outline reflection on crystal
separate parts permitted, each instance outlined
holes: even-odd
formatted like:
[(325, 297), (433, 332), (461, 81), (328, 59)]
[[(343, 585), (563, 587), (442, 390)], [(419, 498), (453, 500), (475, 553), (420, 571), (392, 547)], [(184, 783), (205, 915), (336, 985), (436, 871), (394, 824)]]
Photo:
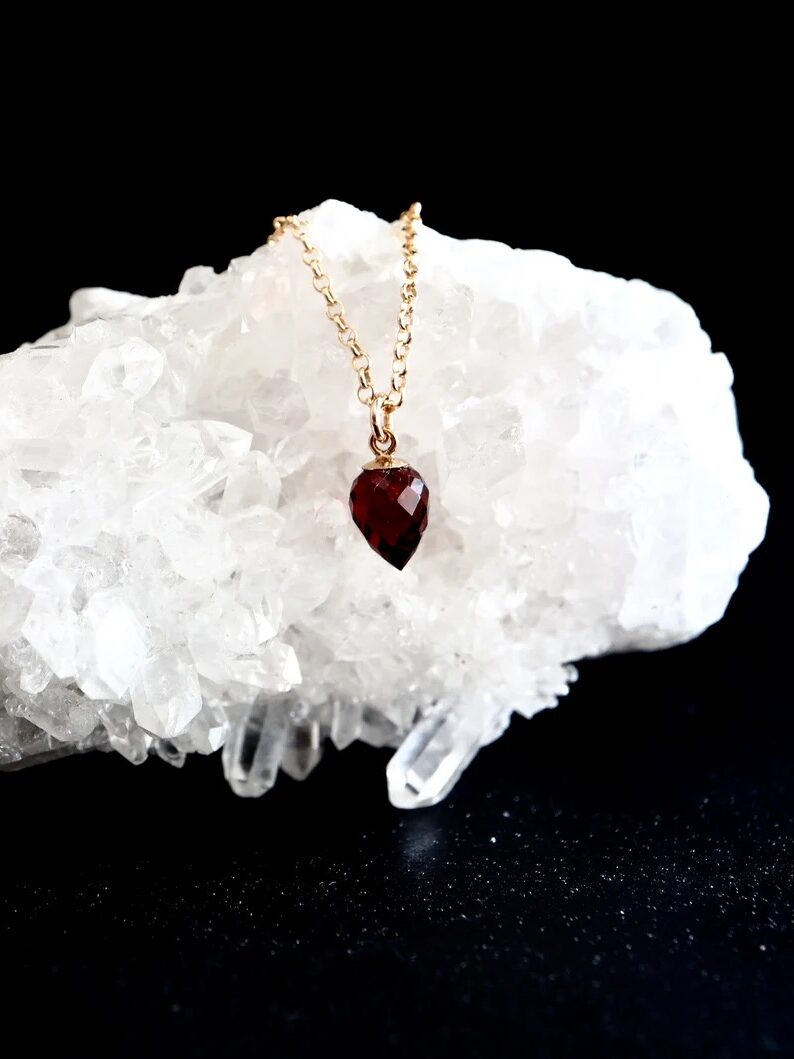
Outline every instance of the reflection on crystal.
[(118, 581), (118, 571), (113, 562), (95, 549), (82, 546), (69, 546), (58, 550), (53, 557), (53, 566), (64, 574), (64, 578), (73, 584), (72, 599), (72, 606), (77, 611), (81, 610), (93, 593), (109, 587)]
[(67, 679), (74, 675), (77, 669), (78, 617), (67, 601), (54, 596), (41, 594), (34, 597), (20, 631), (28, 643), (32, 645), (59, 678)]
[(273, 786), (276, 780), (287, 736), (291, 699), (289, 695), (270, 697), (261, 695), (249, 710), (234, 713), (230, 734), (223, 749), (223, 763), (226, 779), (236, 794), (248, 797), (258, 797)]
[(165, 739), (179, 735), (201, 709), (202, 701), (197, 672), (189, 654), (183, 647), (163, 651), (149, 659), (140, 666), (137, 679), (132, 690), (132, 703), (136, 721), (147, 732)]
[(50, 686), (34, 696), (27, 694), (19, 688), (5, 700), (5, 710), (10, 716), (23, 718), (61, 742), (80, 741), (88, 737), (97, 725), (97, 716), (94, 704), (69, 688), (60, 686)]
[(101, 591), (91, 596), (83, 610), (78, 647), (77, 683), (86, 694), (93, 698), (123, 698), (129, 691), (147, 656), (147, 634), (144, 625), (119, 592)]
[(43, 731), (40, 727), (23, 719), (3, 715), (0, 710), (0, 769), (12, 771), (73, 754), (96, 749), (106, 749), (104, 735), (100, 730), (96, 729), (83, 739), (62, 742)]
[(23, 586), (16, 586), (12, 580), (0, 572), (0, 644), (5, 644), (17, 639), (20, 635), (33, 598), (31, 591)]
[(177, 768), (183, 767), (186, 760), (186, 754), (174, 741), (166, 739), (156, 739), (153, 743), (153, 749), (157, 756), (167, 763)]
[(136, 723), (129, 707), (120, 704), (108, 703), (99, 708), (100, 719), (107, 732), (110, 746), (133, 764), (141, 764), (147, 757), (151, 740)]
[(322, 752), (321, 727), (318, 719), (311, 717), (311, 710), (306, 703), (299, 702), (292, 706), (289, 717), (290, 721), (281, 761), (281, 769), (295, 780), (304, 780), (321, 760)]
[(247, 454), (227, 477), (221, 504), (221, 513), (231, 515), (251, 509), (272, 509), (277, 507), (281, 486), (281, 479), (271, 460), (262, 452), (255, 451)]
[(363, 708), (362, 703), (348, 702), (335, 697), (331, 704), (330, 738), (338, 750), (342, 750), (361, 737)]
[(8, 643), (0, 649), (0, 666), (10, 674), (8, 680), (11, 686), (17, 686), (24, 692), (34, 695), (44, 689), (55, 675), (32, 646), (23, 637)]
[(164, 363), (162, 355), (157, 349), (140, 339), (133, 337), (124, 342), (108, 346), (97, 355), (87, 374), (82, 390), (84, 397), (109, 398), (125, 393), (134, 398), (143, 396), (151, 390), (163, 372)]
[[(628, 648), (658, 648), (688, 640), (721, 617), (749, 553), (763, 536), (768, 503), (741, 451), (727, 359), (714, 353), (691, 308), (668, 292), (575, 267), (558, 255), (446, 238), (428, 230), (421, 235), (423, 261), (410, 401), (399, 453), (420, 469), (435, 500), (431, 526), (411, 563), (400, 573), (367, 550), (349, 517), (347, 497), (365, 454), (366, 425), (347, 367), (294, 242), (284, 241), (234, 261), (226, 273), (191, 268), (176, 295), (150, 299), (98, 288), (74, 295), (69, 325), (0, 359), (0, 761), (7, 768), (100, 743), (136, 763), (155, 753), (174, 763), (224, 747), (224, 766), (235, 790), (256, 795), (274, 784), (278, 769), (303, 777), (317, 764), (326, 737), (342, 749), (354, 740), (400, 748), (389, 767), (390, 794), (401, 805), (427, 804), (442, 796), (475, 750), (497, 736), (515, 710), (529, 718), (567, 693), (575, 659)], [(392, 335), (398, 246), (394, 227), (340, 203), (328, 202), (310, 214), (310, 229), (351, 317), (365, 336)]]
[(400, 808), (415, 808), (432, 805), (443, 799), (451, 789), (480, 746), (479, 733), (474, 725), (463, 722), (459, 713), (453, 710), (435, 711), (416, 723), (388, 763), (387, 778), (390, 802)]
[(367, 705), (362, 709), (360, 724), (360, 738), (371, 745), (377, 747), (390, 746), (395, 744), (395, 740), (400, 737), (400, 729), (391, 719), (380, 712), (371, 705)]
[(0, 569), (6, 565), (13, 567), (20, 568), (27, 566), (35, 557), (39, 549), (41, 538), (40, 534), (34, 522), (25, 515), (17, 514), (10, 514), (0, 524)]
[(184, 732), (173, 740), (174, 744), (186, 753), (193, 752), (208, 755), (218, 750), (225, 744), (229, 731), (229, 724), (224, 710), (218, 706), (206, 704)]

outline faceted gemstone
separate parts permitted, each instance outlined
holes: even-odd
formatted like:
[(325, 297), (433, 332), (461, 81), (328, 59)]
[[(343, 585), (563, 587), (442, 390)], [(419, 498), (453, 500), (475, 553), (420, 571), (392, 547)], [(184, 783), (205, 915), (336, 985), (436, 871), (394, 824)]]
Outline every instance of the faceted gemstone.
[(350, 492), (350, 507), (353, 520), (371, 547), (383, 558), (398, 569), (402, 569), (413, 555), (428, 524), (429, 490), (420, 473), (408, 466), (367, 468), (355, 479)]

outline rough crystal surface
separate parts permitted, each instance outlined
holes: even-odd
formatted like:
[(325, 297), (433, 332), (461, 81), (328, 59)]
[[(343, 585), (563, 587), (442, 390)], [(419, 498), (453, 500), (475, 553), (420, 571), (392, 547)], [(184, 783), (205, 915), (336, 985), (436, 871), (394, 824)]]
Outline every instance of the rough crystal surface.
[[(319, 763), (323, 740), (402, 747), (389, 766), (390, 797), (399, 805), (429, 804), (446, 793), (478, 748), (501, 733), (514, 710), (528, 717), (566, 694), (576, 659), (618, 649), (665, 647), (692, 638), (721, 617), (749, 554), (763, 537), (768, 502), (742, 455), (727, 359), (714, 352), (692, 309), (670, 292), (577, 268), (560, 256), (477, 241), (458, 242), (425, 228), (408, 401), (400, 416), (401, 454), (421, 468), (433, 497), (433, 521), (409, 567), (398, 573), (368, 548), (346, 511), (349, 486), (366, 457), (367, 423), (355, 396), (347, 355), (333, 336), (296, 244), (287, 239), (234, 261), (225, 273), (191, 268), (176, 295), (151, 299), (100, 289), (76, 292), (67, 326), (0, 359), (0, 764), (11, 767), (92, 746), (115, 750), (136, 764), (154, 753), (173, 764), (221, 748), (228, 782), (241, 794), (260, 794), (283, 772), (302, 779)], [(401, 265), (397, 227), (338, 202), (329, 202), (308, 214), (309, 226), (383, 385), (398, 304)]]

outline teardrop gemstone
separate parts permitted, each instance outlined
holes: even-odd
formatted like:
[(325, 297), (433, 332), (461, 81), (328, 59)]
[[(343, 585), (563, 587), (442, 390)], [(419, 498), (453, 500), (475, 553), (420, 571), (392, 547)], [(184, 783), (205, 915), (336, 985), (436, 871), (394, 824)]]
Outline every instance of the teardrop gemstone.
[(354, 481), (350, 492), (350, 508), (353, 520), (373, 550), (397, 569), (403, 569), (416, 550), (428, 523), (429, 490), (422, 476), (410, 466), (365, 468)]

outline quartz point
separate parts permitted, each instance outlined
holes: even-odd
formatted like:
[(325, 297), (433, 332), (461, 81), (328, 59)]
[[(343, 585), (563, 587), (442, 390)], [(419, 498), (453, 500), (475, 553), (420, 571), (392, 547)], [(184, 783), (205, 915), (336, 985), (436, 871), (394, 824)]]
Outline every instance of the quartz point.
[(442, 800), (450, 791), (483, 742), (495, 738), (484, 739), (483, 727), (494, 719), (488, 708), (469, 712), (451, 707), (436, 708), (416, 721), (387, 766), (387, 778), (390, 801), (398, 808), (418, 808), (432, 805)]
[(180, 734), (200, 711), (202, 707), (202, 700), (196, 668), (188, 651), (184, 647), (163, 651), (147, 659), (140, 667), (137, 679), (132, 689), (132, 702), (134, 715), (138, 724), (147, 731), (163, 739), (171, 738)]
[(133, 764), (140, 764), (146, 760), (152, 740), (136, 722), (131, 712), (119, 703), (107, 703), (99, 708), (100, 721), (106, 730), (110, 747), (119, 753)]
[(247, 797), (258, 797), (271, 788), (276, 780), (287, 738), (291, 697), (285, 695), (276, 697), (260, 696), (249, 709), (238, 715), (233, 715), (231, 733), (223, 749), (223, 764), (226, 778), (235, 794)]
[[(369, 543), (403, 573), (369, 555), (346, 508), (368, 426), (297, 247), (285, 240), (235, 260), (225, 273), (190, 268), (176, 294), (151, 299), (97, 288), (75, 293), (67, 325), (0, 358), (0, 768), (15, 768), (98, 747), (138, 764), (153, 756), (179, 766), (188, 754), (221, 751), (226, 778), (236, 793), (255, 797), (273, 786), (280, 771), (302, 779), (318, 765), (327, 738), (342, 750), (354, 740), (397, 750), (386, 769), (390, 799), (407, 808), (443, 799), (479, 748), (500, 735), (514, 712), (528, 718), (559, 700), (575, 677), (575, 660), (621, 650), (662, 648), (689, 640), (720, 619), (750, 554), (764, 536), (768, 502), (742, 453), (728, 359), (712, 347), (691, 307), (669, 292), (581, 268), (556, 254), (448, 238), (424, 227), (410, 394), (401, 422), (401, 448), (415, 454), (423, 476), (399, 464), (362, 471), (355, 487), (351, 513)], [(351, 317), (364, 336), (392, 335), (399, 227), (331, 200), (305, 216)], [(428, 492), (433, 492), (433, 518), (418, 560), (406, 566), (426, 523)], [(383, 503), (389, 519), (373, 525), (372, 514)]]
[(304, 780), (320, 762), (322, 755), (322, 733), (319, 719), (298, 719), (292, 718), (282, 756), (281, 769), (294, 780)]

